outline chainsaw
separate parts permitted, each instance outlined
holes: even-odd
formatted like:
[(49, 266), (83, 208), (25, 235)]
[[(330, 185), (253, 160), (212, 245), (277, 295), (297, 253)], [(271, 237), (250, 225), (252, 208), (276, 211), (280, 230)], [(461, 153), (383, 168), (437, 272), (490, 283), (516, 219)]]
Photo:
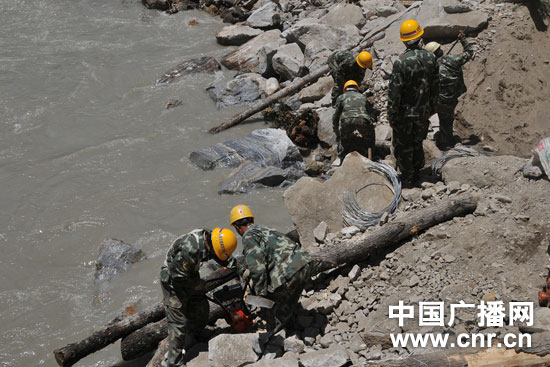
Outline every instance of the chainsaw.
[(250, 329), (253, 323), (251, 313), (244, 301), (244, 291), (239, 283), (232, 285), (225, 285), (220, 289), (214, 292), (212, 299), (208, 298), (214, 303), (218, 304), (223, 310), (225, 314), (225, 319), (235, 332), (241, 333)]

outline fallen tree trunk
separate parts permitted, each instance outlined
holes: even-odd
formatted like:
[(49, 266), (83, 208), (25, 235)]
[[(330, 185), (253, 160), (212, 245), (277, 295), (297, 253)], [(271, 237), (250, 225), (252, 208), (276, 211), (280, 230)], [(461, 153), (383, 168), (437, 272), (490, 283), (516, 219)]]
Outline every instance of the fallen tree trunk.
[(356, 263), (366, 260), (373, 252), (381, 250), (397, 244), (410, 237), (428, 228), (451, 219), (456, 216), (463, 216), (475, 211), (477, 204), (477, 199), (470, 194), (462, 194), (426, 208), (418, 210), (386, 224), (373, 232), (368, 232), (344, 242), (340, 245), (323, 251), (314, 257), (316, 274), (344, 264)]
[[(78, 361), (86, 356), (107, 346), (137, 330), (149, 324), (160, 320), (165, 317), (164, 305), (160, 302), (142, 311), (122, 320), (116, 319), (112, 321), (102, 328), (96, 331), (88, 337), (78, 342), (69, 344), (63, 347), (54, 350), (55, 358), (60, 367), (68, 367), (73, 365)], [(220, 269), (215, 271), (205, 278), (208, 283), (207, 290), (211, 290), (238, 276), (235, 271), (227, 269)]]
[[(360, 262), (368, 258), (369, 254), (396, 244), (428, 228), (451, 219), (456, 216), (461, 216), (474, 212), (478, 201), (470, 194), (463, 194), (453, 198), (443, 201), (431, 207), (419, 210), (386, 224), (378, 229), (347, 241), (333, 249), (329, 249), (314, 257), (315, 264), (312, 275), (346, 264), (350, 264)], [(166, 324), (158, 323), (158, 325), (146, 330), (138, 330), (133, 333), (132, 339), (141, 345), (154, 345), (161, 340), (160, 335), (166, 335), (152, 329), (160, 328)], [(135, 354), (134, 358), (151, 351), (154, 348), (140, 350), (139, 354)], [(122, 342), (127, 346), (123, 348), (139, 349), (128, 345), (130, 340)], [(144, 342), (150, 335), (155, 338), (150, 341)], [(211, 322), (215, 316), (211, 310), (210, 317)], [(221, 313), (218, 317), (224, 317)]]
[[(330, 70), (327, 64), (314, 72), (307, 75), (289, 86), (282, 89), (270, 96), (258, 102), (248, 109), (243, 112), (233, 116), (230, 120), (225, 122), (220, 125), (209, 130), (209, 133), (214, 134), (239, 124), (256, 113), (261, 111), (279, 99), (293, 94), (309, 83), (313, 83)], [(384, 32), (380, 32), (361, 44), (360, 47), (363, 48), (370, 47), (376, 41), (384, 38), (385, 34)]]
[(145, 367), (162, 367), (162, 363), (165, 355), (168, 351), (169, 344), (168, 343), (168, 338), (164, 338), (158, 345), (157, 351), (155, 353), (152, 358)]
[[(121, 353), (123, 360), (127, 361), (135, 359), (157, 348), (160, 342), (168, 336), (167, 325), (167, 320), (165, 318), (157, 322), (149, 324), (133, 332), (121, 340)], [(209, 322), (213, 322), (226, 316), (222, 308), (218, 305), (210, 302)]]

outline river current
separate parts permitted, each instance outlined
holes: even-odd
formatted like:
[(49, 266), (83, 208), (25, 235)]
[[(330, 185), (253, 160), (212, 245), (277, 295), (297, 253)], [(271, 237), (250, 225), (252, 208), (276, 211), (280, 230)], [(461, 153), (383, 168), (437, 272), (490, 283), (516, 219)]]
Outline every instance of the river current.
[[(51, 350), (83, 338), (118, 314), (126, 304), (141, 309), (160, 300), (159, 270), (170, 242), (179, 235), (199, 227), (228, 226), (229, 209), (241, 202), (251, 205), (259, 222), (285, 230), (292, 225), (283, 203), (281, 189), (265, 189), (242, 195), (217, 195), (219, 182), (228, 174), (228, 170), (202, 171), (189, 162), (188, 153), (202, 147), (243, 136), (254, 129), (264, 127), (262, 122), (246, 124), (217, 135), (210, 135), (206, 131), (242, 109), (217, 110), (204, 89), (217, 78), (228, 78), (234, 73), (227, 71), (189, 76), (173, 85), (157, 85), (156, 79), (185, 59), (208, 55), (219, 59), (231, 49), (216, 45), (215, 35), (224, 25), (220, 20), (198, 11), (183, 12), (170, 16), (144, 8), (139, 0), (100, 1), (96, 0), (0, 0), (0, 213), (0, 366), (57, 366)], [(135, 245), (147, 254), (147, 258), (108, 284), (103, 302), (94, 302), (94, 270), (100, 244), (104, 238), (116, 238)], [(114, 366), (121, 361), (117, 343), (80, 361), (77, 366)], [(171, 98), (183, 100), (182, 106), (165, 111), (164, 104)], [(144, 361), (121, 364), (127, 366), (144, 366)]]

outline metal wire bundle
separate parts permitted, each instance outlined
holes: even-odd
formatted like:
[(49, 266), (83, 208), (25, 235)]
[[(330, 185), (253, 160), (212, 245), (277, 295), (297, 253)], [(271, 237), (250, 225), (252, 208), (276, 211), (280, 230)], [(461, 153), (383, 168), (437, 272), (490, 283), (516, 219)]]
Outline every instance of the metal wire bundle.
[(441, 174), (441, 170), (444, 165), (450, 160), (455, 158), (464, 157), (472, 157), (479, 156), (480, 153), (470, 148), (460, 146), (454, 148), (448, 152), (437, 158), (436, 158), (432, 164), (432, 175), (439, 177)]
[[(347, 190), (343, 195), (342, 201), (343, 203), (342, 215), (344, 224), (348, 226), (367, 227), (375, 225), (379, 223), (384, 213), (392, 214), (397, 209), (401, 196), (402, 187), (396, 171), (391, 166), (381, 163), (373, 162), (367, 167), (368, 171), (375, 171), (384, 175), (390, 180), (391, 186), (386, 183), (370, 183), (362, 186), (355, 190)], [(393, 199), (383, 211), (379, 212), (370, 212), (361, 208), (357, 201), (356, 196), (362, 189), (373, 185), (379, 185), (388, 187), (393, 193)]]

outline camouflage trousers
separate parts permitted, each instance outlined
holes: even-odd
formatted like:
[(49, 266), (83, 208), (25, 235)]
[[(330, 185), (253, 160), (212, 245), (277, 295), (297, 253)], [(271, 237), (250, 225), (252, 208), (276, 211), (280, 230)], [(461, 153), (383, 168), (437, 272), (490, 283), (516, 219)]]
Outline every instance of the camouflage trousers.
[(275, 334), (284, 328), (294, 314), (294, 312), (302, 292), (307, 283), (311, 277), (311, 268), (310, 264), (306, 264), (305, 266), (291, 277), (287, 283), (277, 288), (273, 293), (269, 293), (266, 297), (275, 302), (274, 306), (270, 309), (262, 309), (262, 315), (267, 322), (267, 330)]
[(393, 131), (392, 142), (394, 149), (394, 154), (397, 162), (397, 166), (402, 174), (403, 181), (413, 182), (419, 178), (419, 172), (423, 167), (425, 162), (422, 142), (427, 136), (428, 128), (428, 124), (427, 116), (406, 116), (399, 121), (393, 122)]
[(457, 102), (450, 104), (438, 104), (437, 109), (440, 124), (439, 133), (436, 138), (436, 143), (440, 149), (444, 149), (450, 146), (454, 145), (453, 126), (455, 107), (456, 109)]
[(374, 149), (375, 141), (375, 132), (374, 128), (367, 119), (359, 117), (357, 118), (342, 119), (340, 122), (340, 139), (338, 149), (338, 155), (342, 162), (347, 154), (353, 151), (356, 151), (365, 157), (368, 157), (368, 148)]
[(193, 295), (177, 294), (172, 285), (168, 269), (164, 267), (161, 270), (161, 283), (163, 294), (163, 302), (165, 307), (169, 340), (169, 346), (168, 351), (163, 362), (163, 366), (168, 367), (185, 367), (185, 361), (183, 352), (185, 347), (186, 337), (192, 337), (197, 336), (206, 325), (209, 317), (209, 305), (208, 301), (204, 295)]

